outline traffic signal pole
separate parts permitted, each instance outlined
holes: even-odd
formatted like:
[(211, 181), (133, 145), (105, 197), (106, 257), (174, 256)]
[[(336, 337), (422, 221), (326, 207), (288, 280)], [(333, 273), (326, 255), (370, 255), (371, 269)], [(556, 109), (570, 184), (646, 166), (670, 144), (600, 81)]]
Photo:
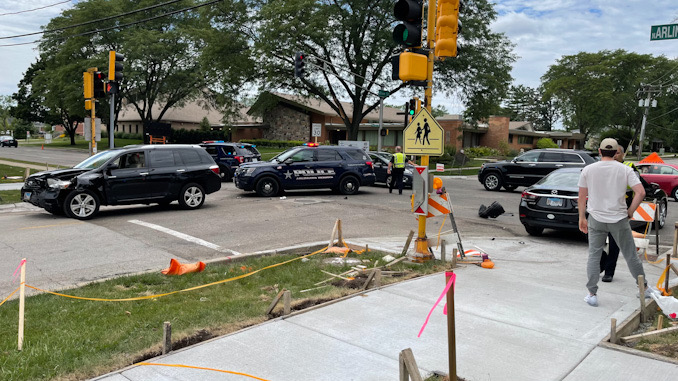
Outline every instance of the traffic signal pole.
[[(425, 106), (429, 112), (432, 110), (432, 90), (433, 86), (434, 50), (434, 43), (436, 19), (436, 8), (437, 10), (436, 0), (428, 0), (427, 21), (427, 45), (429, 49), (427, 67), (427, 85), (425, 91)], [(424, 261), (433, 259), (433, 255), (429, 252), (428, 241), (426, 234), (426, 216), (420, 215), (418, 219), (418, 235), (415, 244), (415, 253)], [(429, 155), (422, 155), (421, 160), (421, 166), (429, 167)]]

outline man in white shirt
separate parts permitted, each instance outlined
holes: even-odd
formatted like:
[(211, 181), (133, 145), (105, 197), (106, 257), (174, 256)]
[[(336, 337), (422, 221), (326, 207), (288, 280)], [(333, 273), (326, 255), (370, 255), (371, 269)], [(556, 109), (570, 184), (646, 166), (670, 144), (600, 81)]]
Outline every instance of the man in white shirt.
[[(642, 264), (636, 253), (636, 249), (630, 227), (629, 220), (645, 196), (645, 190), (638, 177), (630, 167), (618, 162), (614, 158), (618, 148), (617, 140), (610, 138), (606, 138), (601, 143), (599, 150), (601, 157), (599, 162), (586, 166), (582, 171), (578, 184), (579, 188), (578, 204), (579, 208), (579, 230), (588, 235), (589, 253), (587, 265), (587, 271), (588, 281), (586, 286), (589, 292), (585, 299), (590, 306), (598, 306), (597, 293), (597, 284), (600, 277), (600, 260), (608, 232), (612, 236), (619, 246), (633, 277), (637, 280), (638, 275), (645, 275)], [(627, 186), (634, 191), (633, 199), (628, 209), (625, 200)], [(589, 212), (588, 221), (585, 213)]]

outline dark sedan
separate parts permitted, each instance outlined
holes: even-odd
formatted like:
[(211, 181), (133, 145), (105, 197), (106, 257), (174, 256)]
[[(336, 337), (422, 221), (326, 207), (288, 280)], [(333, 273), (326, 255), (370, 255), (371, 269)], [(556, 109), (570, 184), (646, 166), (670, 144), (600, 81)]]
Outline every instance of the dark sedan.
[(16, 148), (18, 147), (18, 142), (14, 137), (10, 136), (0, 136), (0, 147), (9, 146), (7, 147), (12, 147), (12, 146)]
[[(560, 230), (578, 230), (578, 183), (582, 168), (567, 168), (554, 171), (532, 186), (527, 188), (522, 194), (519, 209), (519, 217), (528, 234), (537, 236), (542, 234), (545, 228)], [(667, 195), (657, 184), (648, 183), (641, 178), (646, 194), (645, 201), (658, 200), (659, 208), (659, 217), (657, 223), (660, 230), (664, 226), (667, 214)], [(632, 227), (646, 226), (641, 222), (632, 221)]]

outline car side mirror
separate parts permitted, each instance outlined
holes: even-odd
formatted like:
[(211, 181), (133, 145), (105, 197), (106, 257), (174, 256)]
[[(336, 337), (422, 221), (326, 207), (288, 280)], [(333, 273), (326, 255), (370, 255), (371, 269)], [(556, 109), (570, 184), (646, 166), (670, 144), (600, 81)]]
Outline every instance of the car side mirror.
[(288, 164), (292, 164), (294, 162), (292, 158), (289, 158), (285, 160), (284, 163), (290, 165)]
[(106, 169), (107, 173), (109, 173), (113, 170), (119, 169), (119, 165), (116, 163), (112, 163), (108, 165)]

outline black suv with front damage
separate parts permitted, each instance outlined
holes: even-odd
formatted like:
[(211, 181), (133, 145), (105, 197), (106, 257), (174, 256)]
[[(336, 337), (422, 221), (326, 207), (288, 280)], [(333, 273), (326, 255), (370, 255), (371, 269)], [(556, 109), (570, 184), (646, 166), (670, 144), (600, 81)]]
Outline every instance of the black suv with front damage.
[(534, 184), (554, 170), (564, 168), (581, 168), (597, 161), (588, 151), (565, 149), (533, 149), (509, 161), (503, 161), (491, 163), (484, 163), (479, 170), (478, 179), (488, 191), (498, 191), (502, 187), (510, 191), (519, 186), (529, 186)]
[(375, 179), (371, 158), (361, 149), (353, 147), (339, 146), (317, 146), (313, 144), (292, 148), (281, 153), (267, 162), (247, 163), (240, 165), (234, 176), (235, 184), (238, 188), (248, 191), (256, 191), (258, 195), (268, 197), (277, 195), (281, 190), (330, 188), (345, 195), (352, 195), (358, 193), (359, 186), (372, 185)]
[(101, 205), (157, 204), (166, 205), (176, 200), (183, 209), (196, 209), (202, 206), (206, 195), (218, 191), (221, 187), (221, 180), (218, 166), (204, 149), (196, 145), (138, 145), (107, 150), (90, 157), (72, 168), (36, 173), (27, 178), (21, 190), (21, 200), (43, 208), (53, 214), (65, 214), (73, 218), (84, 220), (89, 219), (97, 214)]

